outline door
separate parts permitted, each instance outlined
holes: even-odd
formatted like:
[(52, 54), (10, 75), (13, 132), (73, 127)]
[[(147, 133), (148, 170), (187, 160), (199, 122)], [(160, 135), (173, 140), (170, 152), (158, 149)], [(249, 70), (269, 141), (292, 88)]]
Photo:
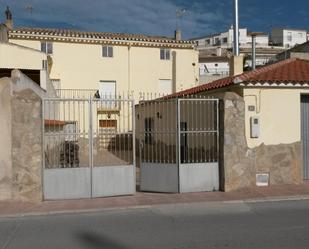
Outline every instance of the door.
[(302, 95), (301, 98), (301, 135), (303, 150), (303, 160), (304, 174), (304, 178), (305, 180), (309, 180), (309, 95)]
[[(105, 100), (105, 104), (100, 107), (105, 108), (112, 109), (116, 107), (116, 101), (112, 101), (116, 99), (116, 81), (106, 81), (102, 80), (99, 84), (99, 90), (100, 98)], [(108, 101), (109, 100), (111, 101)]]

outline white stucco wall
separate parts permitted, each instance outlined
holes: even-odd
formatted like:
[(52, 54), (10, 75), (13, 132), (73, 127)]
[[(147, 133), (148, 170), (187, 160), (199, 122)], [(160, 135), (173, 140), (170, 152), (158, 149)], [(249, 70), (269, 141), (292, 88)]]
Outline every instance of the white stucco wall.
[[(263, 143), (267, 145), (287, 144), (297, 142), (301, 140), (301, 94), (309, 94), (309, 89), (293, 88), (245, 88), (243, 91), (246, 108), (245, 114), (246, 126), (246, 134), (248, 146), (252, 148), (258, 146)], [(250, 117), (260, 117), (260, 138), (251, 138), (250, 133)], [(255, 111), (251, 113), (248, 109), (249, 104), (255, 106)]]

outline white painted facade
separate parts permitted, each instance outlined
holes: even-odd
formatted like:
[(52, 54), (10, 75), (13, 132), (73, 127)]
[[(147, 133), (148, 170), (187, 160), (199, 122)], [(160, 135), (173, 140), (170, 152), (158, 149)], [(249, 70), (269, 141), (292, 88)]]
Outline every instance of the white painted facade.
[[(197, 43), (197, 48), (200, 50), (206, 49), (211, 47), (232, 48), (234, 39), (233, 36), (233, 28), (232, 26), (229, 30), (218, 34), (193, 39), (191, 39)], [(248, 32), (247, 28), (241, 28), (243, 29), (239, 29), (239, 38), (240, 46), (243, 47), (250, 47), (251, 45), (252, 38), (251, 37), (250, 32)], [(267, 47), (269, 43), (269, 38), (267, 34), (260, 34), (256, 36), (256, 46), (259, 47)]]
[(271, 36), (271, 40), (274, 45), (284, 46), (284, 47), (288, 48), (293, 47), (296, 45), (304, 43), (307, 41), (308, 41), (308, 35), (306, 30), (286, 29), (282, 29), (278, 28), (280, 29), (272, 29)]

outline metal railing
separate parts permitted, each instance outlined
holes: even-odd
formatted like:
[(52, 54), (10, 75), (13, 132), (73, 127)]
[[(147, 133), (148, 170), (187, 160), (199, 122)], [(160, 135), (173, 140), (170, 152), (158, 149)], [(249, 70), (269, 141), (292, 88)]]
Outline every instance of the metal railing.
[(56, 93), (58, 98), (63, 98), (61, 99), (67, 98), (80, 99), (87, 98), (87, 99), (91, 98), (95, 98), (95, 95), (98, 91), (98, 89), (56, 89)]
[(208, 70), (204, 69), (200, 69), (200, 76), (217, 76), (215, 75), (222, 76), (229, 76), (230, 71), (228, 70), (230, 69), (206, 69)]

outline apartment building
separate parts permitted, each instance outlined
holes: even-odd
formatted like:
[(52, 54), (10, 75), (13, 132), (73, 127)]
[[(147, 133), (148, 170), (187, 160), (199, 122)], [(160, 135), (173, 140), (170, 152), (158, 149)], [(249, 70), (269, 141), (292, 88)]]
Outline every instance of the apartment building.
[[(200, 50), (217, 47), (224, 48), (228, 49), (233, 47), (234, 38), (233, 31), (233, 26), (231, 26), (227, 31), (220, 33), (191, 39), (191, 40), (196, 42), (197, 44), (197, 48)], [(239, 36), (240, 46), (243, 47), (250, 47), (252, 43), (251, 35), (251, 31), (250, 33), (247, 28), (242, 28), (240, 29), (239, 30)], [(269, 43), (269, 39), (268, 34), (262, 33), (254, 34), (256, 34), (256, 43), (257, 47), (263, 47), (268, 46)]]
[(282, 46), (288, 48), (293, 47), (300, 44), (305, 43), (308, 39), (307, 35), (308, 35), (306, 30), (291, 29), (279, 28), (273, 28), (271, 32), (271, 41), (272, 45)]

